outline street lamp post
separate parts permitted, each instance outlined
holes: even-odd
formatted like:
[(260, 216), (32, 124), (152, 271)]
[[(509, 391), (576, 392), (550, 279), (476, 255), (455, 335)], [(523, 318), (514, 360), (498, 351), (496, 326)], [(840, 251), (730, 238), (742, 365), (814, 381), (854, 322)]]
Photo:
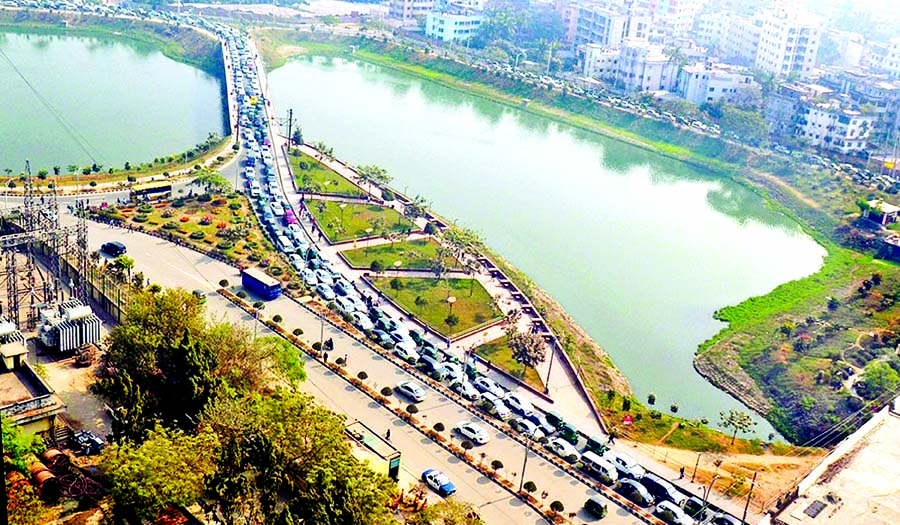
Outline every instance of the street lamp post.
[(705, 508), (707, 504), (708, 497), (716, 480), (720, 477), (716, 473), (711, 480), (709, 485), (705, 488), (702, 507)]
[(520, 483), (518, 491), (520, 493), (522, 492), (525, 480), (525, 476), (526, 472), (529, 448), (530, 442), (530, 438), (526, 437), (525, 438), (524, 454), (523, 465), (522, 470), (520, 478)]
[(367, 253), (369, 245), (371, 241), (371, 235), (374, 229), (370, 227), (365, 230), (365, 231), (367, 235), (366, 238), (366, 245), (365, 249), (366, 253)]
[(347, 203), (343, 203), (338, 206), (341, 212), (341, 227), (343, 230), (344, 226), (344, 210), (347, 206)]
[(452, 311), (454, 303), (458, 300), (455, 296), (449, 296), (448, 295), (447, 302), (449, 306), (449, 315), (452, 315)]
[(514, 69), (518, 69), (518, 63), (520, 58), (527, 56), (527, 55), (524, 51), (520, 51), (520, 52), (516, 54), (514, 62)]

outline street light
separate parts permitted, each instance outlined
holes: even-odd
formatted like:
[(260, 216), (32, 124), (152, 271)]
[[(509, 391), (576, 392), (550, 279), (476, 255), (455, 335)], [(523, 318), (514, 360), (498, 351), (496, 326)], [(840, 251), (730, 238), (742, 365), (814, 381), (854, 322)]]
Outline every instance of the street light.
[(525, 435), (524, 457), (523, 464), (518, 492), (521, 493), (523, 489), (524, 484), (526, 477), (525, 478), (528, 457), (529, 447), (531, 442), (529, 437)]
[(365, 230), (365, 231), (367, 235), (366, 238), (366, 245), (365, 249), (366, 253), (367, 253), (369, 245), (371, 241), (371, 235), (374, 229), (370, 227)]
[(716, 473), (712, 478), (709, 485), (705, 488), (704, 493), (702, 509), (706, 507), (709, 494), (710, 493), (715, 482), (720, 476)]
[(453, 304), (458, 300), (455, 296), (448, 296), (447, 301), (447, 302), (449, 306), (449, 314), (452, 315)]
[(520, 51), (520, 52), (516, 54), (514, 64), (514, 69), (517, 69), (518, 65), (518, 62), (520, 58), (527, 56), (526, 52), (524, 51)]
[(343, 203), (338, 206), (340, 208), (341, 212), (341, 226), (343, 229), (344, 225), (344, 210), (347, 206), (347, 203)]

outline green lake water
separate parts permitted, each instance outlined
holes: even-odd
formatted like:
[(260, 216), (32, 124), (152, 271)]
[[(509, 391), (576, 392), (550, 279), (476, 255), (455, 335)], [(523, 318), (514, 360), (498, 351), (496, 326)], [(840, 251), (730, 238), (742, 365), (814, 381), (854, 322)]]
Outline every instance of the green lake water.
[(153, 46), (124, 39), (33, 33), (0, 32), (0, 49), (32, 86), (33, 91), (0, 54), (0, 92), (4, 96), (0, 108), (0, 170), (12, 169), (16, 174), (24, 169), (25, 159), (30, 159), (34, 171), (58, 166), (99, 164), (122, 167), (126, 161), (134, 164), (165, 155), (180, 153), (205, 140), (211, 131), (221, 136), (225, 131), (224, 99), (221, 80), (198, 69), (167, 58)]
[[(724, 326), (711, 316), (716, 309), (765, 293), (781, 283), (816, 272), (826, 252), (786, 217), (769, 209), (761, 197), (739, 185), (647, 151), (387, 69), (363, 63), (318, 57), (293, 60), (269, 74), (270, 97), (281, 115), (292, 107), (308, 142), (323, 141), (334, 147), (336, 156), (353, 164), (380, 164), (394, 179), (392, 185), (408, 194), (426, 196), (439, 213), (479, 232), (486, 242), (547, 290), (608, 352), (627, 377), (641, 400), (653, 391), (662, 410), (677, 401), (680, 415), (717, 421), (719, 411), (746, 408), (710, 384), (691, 368), (696, 347)], [(756, 434), (765, 437), (773, 428), (761, 419)]]

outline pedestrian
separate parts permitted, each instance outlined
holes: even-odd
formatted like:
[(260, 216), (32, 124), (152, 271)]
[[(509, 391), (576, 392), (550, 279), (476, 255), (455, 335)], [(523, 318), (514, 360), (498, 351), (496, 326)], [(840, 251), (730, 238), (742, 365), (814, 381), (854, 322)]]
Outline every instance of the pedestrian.
[(613, 445), (614, 443), (614, 436), (611, 432), (608, 437), (607, 445)]
[(328, 361), (328, 354), (327, 352), (323, 352), (323, 359), (326, 364)]
[(678, 479), (683, 479), (685, 474), (685, 468), (683, 465), (681, 468), (680, 466), (679, 477)]
[(387, 430), (385, 434), (385, 439), (388, 441), (390, 441), (391, 433), (390, 429), (387, 429)]
[(344, 366), (347, 366), (348, 364), (348, 355), (346, 352), (344, 355)]

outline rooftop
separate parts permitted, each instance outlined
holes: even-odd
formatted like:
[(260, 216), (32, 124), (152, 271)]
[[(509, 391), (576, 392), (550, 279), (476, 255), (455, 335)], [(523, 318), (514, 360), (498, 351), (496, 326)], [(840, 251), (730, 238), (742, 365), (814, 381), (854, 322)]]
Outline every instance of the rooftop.
[(900, 478), (897, 474), (900, 469), (900, 447), (897, 440), (900, 435), (900, 415), (885, 408), (847, 441), (861, 433), (862, 438), (843, 454), (829, 456), (816, 472), (818, 476), (805, 491), (801, 482), (801, 495), (776, 517), (775, 523), (786, 525), (838, 525), (862, 523), (869, 525), (891, 525), (900, 523)]
[(30, 373), (20, 368), (13, 371), (0, 373), (0, 407), (5, 407), (9, 405), (23, 401), (49, 393), (43, 387), (40, 383), (34, 381)]
[(868, 201), (868, 205), (882, 213), (891, 214), (900, 212), (900, 207), (885, 202), (879, 199), (877, 199)]

